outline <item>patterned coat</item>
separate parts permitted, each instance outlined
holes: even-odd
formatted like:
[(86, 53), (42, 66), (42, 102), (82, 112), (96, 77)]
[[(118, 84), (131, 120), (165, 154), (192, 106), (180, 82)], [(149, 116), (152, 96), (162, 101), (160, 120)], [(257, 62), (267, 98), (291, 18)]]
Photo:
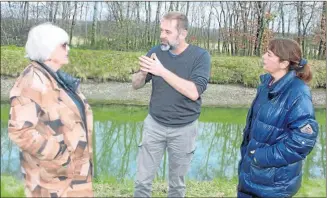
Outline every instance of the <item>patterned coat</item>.
[(85, 107), (86, 123), (82, 119), (77, 107), (66, 91), (58, 86), (56, 80), (41, 66), (33, 61), (23, 72), (17, 80), (10, 92), (10, 113), (8, 125), (8, 131), (10, 139), (20, 147), (20, 153), (21, 169), (24, 176), (26, 196), (40, 197), (39, 196), (63, 197), (86, 196), (93, 196), (92, 185), (92, 157), (92, 141), (93, 119), (92, 111), (83, 94), (77, 89), (76, 93), (83, 102)]

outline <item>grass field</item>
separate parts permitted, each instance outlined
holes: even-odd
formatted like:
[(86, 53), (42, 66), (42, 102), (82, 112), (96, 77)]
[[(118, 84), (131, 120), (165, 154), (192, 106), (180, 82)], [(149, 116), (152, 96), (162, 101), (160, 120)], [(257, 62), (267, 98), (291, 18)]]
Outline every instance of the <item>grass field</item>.
[[(131, 81), (131, 74), (138, 70), (138, 57), (146, 53), (147, 52), (126, 52), (103, 50), (92, 50), (72, 49), (70, 52), (70, 64), (64, 66), (63, 69), (71, 74), (84, 80), (93, 80), (97, 82), (110, 81), (127, 82)], [(240, 84), (247, 87), (256, 87), (259, 82), (259, 75), (264, 73), (262, 67), (261, 58), (257, 57), (223, 56), (212, 56), (211, 72), (210, 83), (217, 84)], [(1, 46), (1, 75), (17, 77), (29, 63), (28, 59), (24, 57), (25, 53), (23, 47), (9, 46)], [(324, 61), (316, 60), (308, 60), (311, 65), (314, 77), (310, 85), (313, 88), (321, 88), (326, 87), (326, 64)]]
[[(217, 178), (211, 181), (199, 181), (187, 180), (186, 182), (187, 188), (186, 197), (236, 197), (236, 193), (237, 179)], [(118, 181), (114, 178), (104, 177), (100, 179), (95, 179), (93, 183), (93, 187), (94, 193), (96, 197), (132, 197), (134, 189), (134, 184), (133, 180)], [(326, 190), (325, 192), (326, 181), (323, 179), (311, 179), (309, 180), (304, 180), (301, 187), (299, 191), (294, 197), (326, 197)], [(1, 197), (24, 197), (24, 189), (22, 181), (17, 180), (11, 176), (1, 176)], [(167, 197), (168, 188), (166, 181), (159, 180), (155, 180), (153, 184), (153, 191), (152, 196), (157, 197)]]

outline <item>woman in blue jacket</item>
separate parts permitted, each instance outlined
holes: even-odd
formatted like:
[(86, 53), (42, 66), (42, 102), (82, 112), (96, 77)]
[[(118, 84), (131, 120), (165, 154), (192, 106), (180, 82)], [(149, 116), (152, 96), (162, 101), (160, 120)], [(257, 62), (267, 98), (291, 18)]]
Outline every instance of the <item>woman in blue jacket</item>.
[(304, 159), (311, 151), (315, 144), (318, 132), (318, 127), (315, 117), (310, 90), (306, 84), (312, 79), (312, 74), (306, 59), (303, 58), (300, 47), (295, 41), (288, 39), (274, 39), (269, 44), (267, 52), (262, 56), (264, 68), (268, 73), (260, 76), (261, 83), (257, 90), (257, 94), (248, 113), (246, 125), (243, 134), (243, 141), (241, 145), (241, 158), (239, 166), (239, 174), (238, 197), (290, 197), (296, 194), (301, 185), (302, 171), (302, 164)]

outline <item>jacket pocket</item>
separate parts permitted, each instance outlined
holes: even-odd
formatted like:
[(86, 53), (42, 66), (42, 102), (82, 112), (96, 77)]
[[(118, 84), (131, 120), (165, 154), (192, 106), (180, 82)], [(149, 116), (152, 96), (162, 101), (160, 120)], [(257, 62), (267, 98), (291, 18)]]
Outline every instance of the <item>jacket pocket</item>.
[(250, 177), (252, 181), (253, 182), (259, 184), (267, 185), (271, 185), (274, 184), (275, 171), (275, 167), (266, 168), (262, 168), (258, 166), (253, 163), (251, 163), (250, 168)]
[(276, 174), (274, 178), (275, 183), (283, 184), (287, 183), (292, 180), (296, 177), (297, 177), (302, 174), (302, 161), (298, 161), (298, 162), (293, 163), (286, 166), (281, 166), (283, 167), (276, 168), (275, 172)]
[(61, 181), (67, 179), (67, 178), (71, 178), (74, 171), (74, 166), (73, 164), (68, 150), (66, 149), (64, 152), (59, 154), (54, 160), (48, 161), (40, 161), (40, 178), (45, 181), (48, 182), (54, 181), (52, 180), (56, 178)]
[(186, 152), (177, 152), (171, 153), (171, 156), (169, 156), (173, 159), (170, 161), (170, 165), (172, 169), (171, 174), (171, 175), (178, 176), (186, 176), (187, 173), (191, 165), (191, 162), (193, 158), (196, 148), (195, 143), (193, 146), (189, 148)]

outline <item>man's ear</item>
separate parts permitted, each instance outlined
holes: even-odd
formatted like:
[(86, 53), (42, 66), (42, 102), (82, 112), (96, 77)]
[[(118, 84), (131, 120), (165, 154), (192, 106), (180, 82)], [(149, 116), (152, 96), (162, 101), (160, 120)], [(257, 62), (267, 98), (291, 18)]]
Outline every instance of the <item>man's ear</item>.
[(188, 33), (188, 31), (186, 30), (181, 30), (180, 37), (181, 35), (181, 38), (185, 39), (187, 37)]

